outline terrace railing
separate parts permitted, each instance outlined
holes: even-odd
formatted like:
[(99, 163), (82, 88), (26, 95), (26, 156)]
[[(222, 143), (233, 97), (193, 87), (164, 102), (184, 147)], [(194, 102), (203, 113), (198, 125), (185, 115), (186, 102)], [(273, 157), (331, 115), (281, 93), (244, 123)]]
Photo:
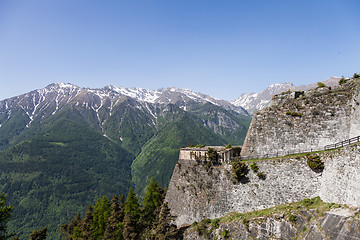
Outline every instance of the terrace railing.
[(333, 144), (327, 145), (324, 147), (324, 150), (327, 150), (334, 149), (342, 147), (356, 143), (360, 141), (360, 136), (356, 136), (358, 137), (355, 137), (345, 140), (344, 141)]

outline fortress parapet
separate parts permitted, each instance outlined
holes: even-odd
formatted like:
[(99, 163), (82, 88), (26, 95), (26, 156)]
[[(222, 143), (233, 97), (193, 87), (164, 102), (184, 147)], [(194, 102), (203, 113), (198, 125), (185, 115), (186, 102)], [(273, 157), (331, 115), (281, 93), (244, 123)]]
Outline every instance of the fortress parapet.
[(187, 160), (206, 161), (210, 161), (222, 163), (228, 163), (231, 161), (235, 160), (240, 155), (241, 149), (239, 146), (230, 148), (226, 148), (222, 146), (206, 146), (202, 147), (192, 147), (182, 148), (180, 151), (179, 159)]

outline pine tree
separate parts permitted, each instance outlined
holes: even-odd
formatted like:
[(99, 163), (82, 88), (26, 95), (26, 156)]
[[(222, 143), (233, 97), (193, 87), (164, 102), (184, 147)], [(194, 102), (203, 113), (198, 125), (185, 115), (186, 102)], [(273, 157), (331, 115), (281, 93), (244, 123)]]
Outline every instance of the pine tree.
[(131, 187), (129, 190), (129, 191), (126, 202), (125, 201), (124, 212), (126, 216), (126, 213), (131, 213), (133, 217), (136, 222), (139, 220), (140, 214), (140, 210), (138, 200), (136, 195), (132, 189)]
[(167, 202), (164, 202), (161, 209), (159, 219), (159, 221), (155, 230), (156, 234), (156, 238), (157, 240), (161, 240), (176, 239), (177, 231), (176, 225), (175, 225), (171, 223), (175, 218), (174, 216), (171, 216), (170, 210)]
[(119, 206), (121, 210), (120, 213), (120, 217), (123, 221), (125, 214), (125, 195), (123, 194), (121, 194), (119, 201), (120, 202), (120, 206)]
[(135, 240), (140, 239), (139, 233), (138, 222), (137, 222), (135, 217), (134, 216), (131, 212), (126, 212), (125, 215), (123, 223), (124, 224), (123, 235), (124, 239), (129, 240), (127, 239)]
[(126, 239), (139, 239), (139, 227), (138, 225), (140, 216), (140, 212), (138, 200), (134, 191), (130, 187), (129, 191), (126, 202), (125, 201), (124, 211), (125, 215), (123, 223), (124, 225), (123, 233), (123, 237)]
[(6, 196), (3, 192), (0, 196), (0, 240), (4, 240), (7, 239), (13, 235), (7, 235), (7, 223), (11, 216), (11, 211), (13, 210), (13, 206), (8, 205), (8, 206), (5, 205), (6, 197)]
[(89, 205), (86, 212), (84, 217), (81, 221), (80, 226), (81, 234), (84, 240), (85, 239), (90, 239), (92, 233), (91, 230), (91, 225), (93, 218), (93, 209), (92, 205)]
[(106, 228), (108, 217), (109, 219), (110, 211), (110, 203), (107, 197), (103, 195), (103, 198), (99, 199), (97, 199), (96, 206), (95, 204), (93, 215), (93, 219), (91, 224), (92, 236), (95, 240), (100, 239), (102, 239), (103, 236)]
[(79, 214), (77, 214), (70, 222), (69, 224), (65, 224), (61, 225), (60, 230), (61, 233), (65, 236), (67, 240), (71, 240), (72, 239), (73, 233), (74, 228), (79, 226), (81, 222), (81, 219)]
[(157, 222), (157, 218), (159, 215), (161, 207), (164, 197), (164, 192), (158, 184), (152, 177), (146, 189), (146, 192), (144, 198), (142, 211), (141, 218), (141, 222), (144, 226), (146, 228), (152, 227), (153, 223)]
[(74, 226), (72, 238), (74, 240), (78, 240), (83, 239), (82, 237), (82, 233), (79, 227), (77, 225), (75, 228)]
[(31, 233), (30, 238), (30, 240), (44, 240), (46, 239), (47, 231), (47, 227), (45, 227), (39, 230), (35, 230)]
[(119, 203), (119, 199), (117, 195), (114, 195), (111, 201), (112, 202), (111, 207), (111, 211), (110, 215), (104, 235), (104, 239), (112, 239), (114, 240), (123, 239), (122, 236), (123, 226), (122, 228), (123, 214), (123, 209), (121, 209), (121, 207)]

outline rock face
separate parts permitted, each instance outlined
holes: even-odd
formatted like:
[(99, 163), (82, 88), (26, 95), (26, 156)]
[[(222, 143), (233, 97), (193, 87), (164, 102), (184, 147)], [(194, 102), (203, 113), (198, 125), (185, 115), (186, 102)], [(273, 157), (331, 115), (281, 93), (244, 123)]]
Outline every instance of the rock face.
[(253, 117), (241, 154), (245, 158), (257, 158), (269, 155), (274, 156), (297, 152), (305, 152), (313, 150), (322, 150), (325, 145), (342, 141), (360, 135), (360, 98), (359, 94), (360, 90), (360, 85), (358, 81), (353, 80), (332, 89), (326, 87), (318, 88), (303, 92), (289, 92), (274, 96), (269, 107), (256, 113)]
[[(360, 144), (343, 147), (345, 148), (324, 152), (318, 155), (325, 164), (325, 169), (321, 172), (311, 170), (307, 164), (307, 156), (257, 161), (256, 164), (259, 168), (258, 172), (262, 172), (266, 178), (260, 178), (254, 171), (250, 170), (246, 177), (240, 182), (235, 182), (232, 172), (232, 165), (226, 161), (219, 161), (217, 165), (203, 159), (189, 159), (188, 149), (181, 150), (180, 158), (175, 168), (171, 179), (166, 197), (173, 215), (177, 216), (176, 225), (190, 224), (205, 218), (216, 218), (231, 212), (247, 212), (266, 208), (281, 204), (299, 201), (306, 198), (321, 197), (324, 201), (347, 204), (354, 206), (360, 206)], [(245, 163), (250, 167), (250, 162)]]
[(269, 216), (261, 217), (256, 217), (245, 222), (238, 220), (220, 223), (214, 229), (214, 224), (204, 225), (201, 227), (194, 225), (185, 232), (184, 239), (195, 240), (222, 239), (310, 239), (314, 240), (331, 239), (360, 239), (360, 233), (359, 229), (360, 225), (360, 220), (356, 215), (356, 211), (345, 208), (332, 209), (320, 214), (318, 209), (307, 210), (309, 209), (304, 209), (294, 214), (292, 219), (283, 214), (273, 214)]

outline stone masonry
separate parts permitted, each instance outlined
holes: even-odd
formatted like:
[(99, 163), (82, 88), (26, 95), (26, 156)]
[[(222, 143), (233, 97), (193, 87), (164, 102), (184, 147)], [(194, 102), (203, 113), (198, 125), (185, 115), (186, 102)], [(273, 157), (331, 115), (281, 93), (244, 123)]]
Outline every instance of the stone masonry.
[(266, 179), (260, 179), (251, 169), (245, 181), (236, 183), (232, 175), (231, 164), (224, 162), (217, 165), (212, 165), (208, 161), (185, 158), (180, 158), (174, 170), (166, 196), (171, 212), (176, 218), (176, 225), (190, 224), (205, 218), (216, 218), (231, 212), (247, 212), (266, 208), (285, 203), (300, 201), (304, 199), (319, 196), (326, 202), (340, 203), (355, 206), (360, 206), (360, 143), (335, 150), (321, 153), (319, 158), (326, 163), (323, 172), (316, 172), (308, 168), (306, 156), (294, 158), (285, 158), (273, 160), (264, 160), (255, 162), (259, 167), (259, 171), (266, 175)]

